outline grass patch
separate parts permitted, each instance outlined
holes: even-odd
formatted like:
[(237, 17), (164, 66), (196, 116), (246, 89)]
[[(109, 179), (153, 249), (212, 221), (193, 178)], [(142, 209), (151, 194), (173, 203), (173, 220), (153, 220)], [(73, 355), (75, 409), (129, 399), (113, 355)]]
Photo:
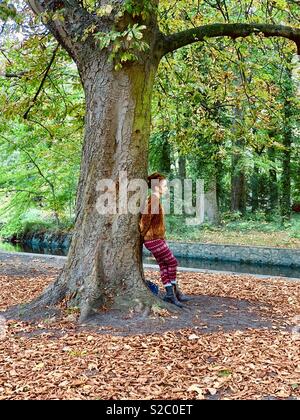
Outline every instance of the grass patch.
[(185, 219), (180, 216), (167, 216), (167, 238), (170, 240), (193, 242), (224, 244), (273, 247), (294, 248), (300, 248), (300, 214), (294, 214), (290, 222), (283, 226), (276, 217), (269, 221), (260, 219), (241, 218), (236, 220), (232, 220), (224, 218), (221, 222), (219, 226), (216, 226), (205, 223), (201, 225), (192, 227), (186, 225)]

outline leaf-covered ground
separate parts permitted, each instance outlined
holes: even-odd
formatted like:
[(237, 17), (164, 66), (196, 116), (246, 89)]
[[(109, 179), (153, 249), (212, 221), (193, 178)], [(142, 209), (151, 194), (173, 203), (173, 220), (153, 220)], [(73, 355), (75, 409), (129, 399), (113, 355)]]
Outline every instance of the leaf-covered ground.
[[(186, 324), (180, 322), (180, 316), (168, 314), (158, 310), (148, 319), (141, 319), (137, 331), (112, 324), (95, 329), (76, 326), (76, 314), (65, 313), (65, 318), (50, 318), (33, 323), (10, 320), (0, 323), (0, 399), (250, 399), (300, 399), (300, 339), (299, 335), (300, 313), (300, 283), (278, 279), (257, 279), (245, 276), (179, 273), (179, 279), (183, 290), (193, 296), (194, 300), (188, 304), (190, 314)], [(18, 275), (17, 262), (14, 266), (15, 272), (7, 270), (7, 265), (2, 259), (0, 267), (0, 311), (4, 311), (7, 307), (30, 300), (55, 278), (60, 269), (45, 264), (32, 272), (24, 263), (18, 268), (25, 271), (25, 276)], [(147, 277), (157, 281), (158, 273), (152, 271), (147, 273)], [(149, 323), (153, 331), (145, 327)], [(142, 332), (141, 323), (145, 328)]]

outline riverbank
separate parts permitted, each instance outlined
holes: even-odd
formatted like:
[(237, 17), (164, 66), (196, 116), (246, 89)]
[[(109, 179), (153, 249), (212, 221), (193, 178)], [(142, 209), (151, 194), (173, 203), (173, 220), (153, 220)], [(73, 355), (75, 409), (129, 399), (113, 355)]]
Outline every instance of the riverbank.
[[(21, 276), (25, 273), (26, 274), (27, 267), (33, 266), (32, 270), (35, 272), (39, 270), (39, 263), (45, 264), (48, 269), (55, 267), (58, 269), (62, 269), (66, 260), (66, 256), (43, 254), (39, 254), (24, 252), (7, 252), (0, 249), (0, 267), (2, 267), (2, 274), (9, 275), (14, 275)], [(246, 275), (250, 278), (256, 279), (273, 278), (284, 278), (285, 280), (296, 281), (300, 280), (299, 270), (291, 270), (288, 272), (282, 269), (274, 270), (270, 270), (271, 274), (262, 274), (264, 270), (256, 269), (254, 273), (249, 273), (246, 271), (239, 271), (241, 268), (246, 270), (250, 266), (230, 265), (226, 265), (224, 269), (218, 269), (218, 265), (214, 264), (209, 268), (201, 268), (196, 266), (203, 264), (197, 264), (197, 260), (193, 260), (195, 266), (191, 266), (191, 259), (185, 264), (181, 264), (178, 268), (178, 272), (180, 272), (214, 274), (239, 276)], [(144, 270), (158, 271), (158, 266), (154, 259), (146, 258), (144, 260)], [(180, 262), (185, 260), (178, 259)]]
[[(253, 215), (253, 219), (239, 218), (232, 220), (223, 221), (219, 226), (204, 224), (197, 226), (187, 226), (184, 219), (174, 216), (166, 216), (166, 220), (168, 240), (177, 242), (210, 244), (223, 245), (234, 245), (271, 248), (300, 249), (300, 214), (293, 213), (291, 221), (283, 226), (280, 222), (280, 217), (267, 221), (263, 218)], [(28, 242), (55, 247), (68, 247), (72, 233), (72, 227), (71, 222), (66, 222), (64, 226), (58, 227), (46, 221), (33, 220), (29, 222), (27, 221), (20, 226), (18, 231), (2, 226), (5, 236), (9, 241), (23, 243)], [(7, 232), (16, 232), (8, 234)]]
[[(225, 266), (231, 263), (236, 263), (242, 265), (241, 272), (255, 273), (252, 266), (258, 267), (258, 274), (264, 274), (263, 267), (284, 267), (298, 272), (293, 276), (298, 277), (298, 273), (300, 269), (300, 249), (281, 248), (271, 247), (263, 247), (247, 246), (193, 242), (175, 241), (167, 240), (176, 258), (180, 258), (186, 261), (187, 267), (195, 265), (190, 263), (194, 260), (208, 261), (209, 265), (215, 264), (223, 271), (222, 264), (224, 264), (224, 271), (228, 271)], [(59, 255), (66, 255), (72, 239), (72, 234), (44, 232), (38, 232), (25, 235), (11, 245), (2, 245), (1, 248), (8, 251), (13, 251), (54, 254)], [(144, 256), (152, 255), (144, 247)], [(250, 271), (245, 271), (247, 264)], [(293, 277), (292, 273), (287, 275)], [(229, 271), (236, 271), (230, 268)], [(266, 274), (272, 274), (271, 272)]]
[(231, 219), (223, 220), (220, 225), (213, 225), (205, 224), (193, 227), (187, 226), (183, 220), (177, 220), (174, 217), (166, 218), (167, 224), (168, 239), (170, 240), (194, 243), (200, 242), (200, 243), (224, 245), (256, 246), (263, 247), (271, 247), (293, 249), (300, 249), (300, 214), (294, 213), (289, 222), (282, 226), (279, 215), (277, 218), (273, 216), (272, 220), (267, 221), (266, 216), (260, 217), (254, 214), (252, 218), (238, 217), (234, 220), (232, 215), (230, 215)]

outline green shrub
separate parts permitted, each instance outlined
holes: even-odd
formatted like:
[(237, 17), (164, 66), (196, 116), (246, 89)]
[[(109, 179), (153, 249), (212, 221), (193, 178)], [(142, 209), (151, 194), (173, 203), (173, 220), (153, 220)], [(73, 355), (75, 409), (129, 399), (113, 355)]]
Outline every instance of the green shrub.
[(0, 228), (0, 236), (4, 239), (8, 239), (12, 237), (21, 238), (24, 234), (31, 233), (40, 232), (44, 232), (51, 231), (52, 233), (65, 231), (68, 232), (73, 226), (73, 220), (64, 220), (60, 226), (58, 226), (54, 218), (44, 212), (34, 209), (30, 209), (25, 213), (21, 215), (17, 216), (13, 216), (4, 223), (2, 225)]

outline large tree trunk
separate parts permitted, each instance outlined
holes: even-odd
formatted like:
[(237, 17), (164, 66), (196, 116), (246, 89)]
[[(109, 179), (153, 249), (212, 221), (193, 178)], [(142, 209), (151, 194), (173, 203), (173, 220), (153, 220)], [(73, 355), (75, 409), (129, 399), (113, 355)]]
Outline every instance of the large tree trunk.
[(134, 307), (142, 308), (144, 304), (153, 302), (154, 298), (142, 282), (143, 276), (140, 236), (138, 229), (138, 215), (127, 214), (99, 215), (96, 206), (98, 196), (97, 187), (98, 181), (105, 179), (119, 180), (120, 171), (127, 171), (128, 179), (145, 179), (147, 174), (148, 156), (148, 142), (150, 127), (151, 94), (156, 70), (156, 66), (148, 62), (144, 65), (136, 64), (118, 72), (114, 71), (104, 57), (91, 57), (81, 72), (86, 98), (86, 115), (85, 138), (82, 156), (81, 171), (77, 195), (76, 224), (66, 264), (62, 273), (56, 283), (46, 292), (45, 299), (53, 304), (64, 297), (70, 306), (79, 307), (82, 319), (86, 318), (92, 311), (101, 308), (111, 308), (126, 309)]

